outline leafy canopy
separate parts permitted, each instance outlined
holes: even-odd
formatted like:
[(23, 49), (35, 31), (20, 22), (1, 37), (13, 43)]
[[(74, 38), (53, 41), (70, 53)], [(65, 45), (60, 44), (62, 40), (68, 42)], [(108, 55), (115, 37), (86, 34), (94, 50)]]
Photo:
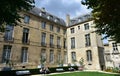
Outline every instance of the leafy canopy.
[(89, 10), (89, 8), (93, 9), (92, 12), (93, 18), (95, 21), (96, 26), (95, 27), (97, 28), (96, 32), (100, 34), (105, 34), (106, 36), (105, 38), (109, 37), (116, 41), (116, 42), (120, 42), (120, 38), (119, 40), (120, 36), (120, 0), (82, 0), (82, 4), (87, 6), (88, 8)]
[(13, 25), (17, 25), (18, 22), (20, 22), (21, 15), (20, 17), (19, 13), (20, 11), (24, 10), (25, 11), (29, 10), (33, 7), (35, 2), (33, 1), (35, 0), (1, 0), (0, 5), (0, 31), (4, 30), (5, 25), (8, 24)]

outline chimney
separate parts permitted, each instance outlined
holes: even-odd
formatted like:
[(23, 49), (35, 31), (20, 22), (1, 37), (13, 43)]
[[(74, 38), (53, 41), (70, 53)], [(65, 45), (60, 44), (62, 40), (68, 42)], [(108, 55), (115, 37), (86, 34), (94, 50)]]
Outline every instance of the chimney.
[(70, 20), (70, 15), (68, 13), (66, 16), (66, 26), (69, 26)]

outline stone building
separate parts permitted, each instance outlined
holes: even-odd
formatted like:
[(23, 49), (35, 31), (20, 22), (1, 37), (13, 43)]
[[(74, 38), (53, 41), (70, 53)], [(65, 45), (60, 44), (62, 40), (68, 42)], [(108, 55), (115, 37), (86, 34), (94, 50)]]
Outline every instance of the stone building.
[(106, 68), (113, 67), (120, 67), (120, 47), (119, 43), (117, 43), (114, 41), (110, 39), (108, 40), (108, 44), (104, 44), (104, 53), (105, 51), (104, 55), (105, 53), (104, 57), (105, 55), (105, 60)]
[(54, 67), (59, 65), (62, 64), (66, 64), (70, 63), (72, 64), (76, 63), (77, 64), (82, 57), (84, 60), (84, 64), (86, 69), (97, 70), (103, 69), (104, 65), (105, 67), (103, 52), (103, 44), (101, 38), (101, 36), (92, 31), (95, 31), (94, 25), (95, 25), (90, 15), (86, 15), (72, 19), (71, 20), (69, 15), (67, 15), (66, 24), (62, 19), (47, 12), (46, 11), (44, 8), (40, 9), (36, 7), (29, 11), (30, 12), (23, 11), (20, 13), (23, 18), (19, 24), (19, 25), (14, 27), (12, 26), (7, 25), (6, 27), (6, 31), (4, 33), (0, 32), (0, 66), (1, 68), (6, 66), (6, 64), (5, 63), (9, 61), (9, 62), (13, 63), (14, 67), (14, 69), (31, 68), (36, 68), (40, 65), (44, 64), (44, 66)]
[(12, 26), (7, 25), (5, 33), (1, 33), (0, 31), (0, 63), (1, 61), (0, 67), (3, 67), (7, 65), (5, 63), (8, 61), (14, 64), (14, 69), (29, 68), (37, 68), (37, 66), (44, 63), (45, 66), (56, 66), (61, 63), (67, 63), (67, 58), (66, 41), (66, 25), (64, 21), (64, 20), (47, 12), (46, 11), (44, 8), (40, 9), (35, 7), (31, 11), (27, 12), (23, 11), (20, 13), (23, 18), (22, 20), (21, 18), (21, 23), (19, 23), (19, 25), (14, 27)]
[(92, 15), (84, 15), (76, 18), (70, 19), (70, 17), (68, 14), (66, 18), (68, 28), (67, 29), (67, 41), (68, 49), (67, 47), (68, 55), (68, 63), (77, 64), (82, 57), (84, 60), (84, 64), (86, 69), (93, 70), (100, 70), (104, 68), (105, 67), (104, 56), (103, 57), (104, 53), (104, 50), (102, 40), (101, 41), (102, 36), (97, 34), (93, 31), (95, 31), (94, 24), (95, 26), (94, 21), (91, 16)]

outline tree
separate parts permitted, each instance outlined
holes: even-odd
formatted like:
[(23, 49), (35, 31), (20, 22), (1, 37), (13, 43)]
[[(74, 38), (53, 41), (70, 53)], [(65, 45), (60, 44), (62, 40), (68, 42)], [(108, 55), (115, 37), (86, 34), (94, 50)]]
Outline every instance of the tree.
[(20, 18), (22, 18), (19, 14), (19, 12), (23, 10), (23, 11), (27, 11), (31, 9), (34, 5), (35, 1), (34, 3), (34, 0), (1, 0), (0, 5), (0, 31), (4, 31), (5, 25), (10, 24), (8, 25), (13, 25), (13, 26), (17, 25), (18, 22), (20, 22)]
[(95, 24), (96, 24), (95, 28), (97, 28), (96, 32), (100, 34), (105, 34), (106, 36), (104, 38), (110, 37), (111, 38), (117, 42), (120, 42), (120, 31), (119, 33), (120, 27), (120, 7), (119, 3), (120, 5), (120, 0), (82, 0), (82, 4), (87, 6), (88, 8), (89, 10), (89, 8), (93, 9), (92, 11), (93, 19), (95, 20)]

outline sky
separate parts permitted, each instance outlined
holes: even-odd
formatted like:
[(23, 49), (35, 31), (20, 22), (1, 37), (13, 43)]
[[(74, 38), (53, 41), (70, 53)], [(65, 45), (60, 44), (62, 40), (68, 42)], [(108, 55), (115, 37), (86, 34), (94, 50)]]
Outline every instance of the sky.
[(70, 16), (70, 18), (72, 18), (82, 15), (92, 12), (91, 11), (90, 9), (87, 9), (87, 7), (81, 4), (81, 0), (35, 0), (35, 3), (36, 7), (43, 8), (44, 7), (46, 11), (52, 14), (61, 18), (65, 20), (66, 19), (66, 15), (69, 14)]
[[(91, 12), (91, 9), (87, 9), (87, 7), (81, 4), (81, 0), (35, 0), (35, 6), (39, 8), (45, 8), (45, 10), (51, 14), (56, 16), (65, 20), (66, 19), (66, 15), (69, 14), (71, 19), (77, 17), (81, 15), (88, 14)], [(108, 43), (107, 39), (105, 39), (104, 38), (103, 43)]]

